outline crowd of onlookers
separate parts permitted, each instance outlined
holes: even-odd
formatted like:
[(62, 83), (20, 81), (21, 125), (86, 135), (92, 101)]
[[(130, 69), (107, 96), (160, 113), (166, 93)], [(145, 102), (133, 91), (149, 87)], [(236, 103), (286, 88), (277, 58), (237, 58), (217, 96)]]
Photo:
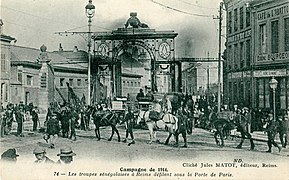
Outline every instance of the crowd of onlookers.
[[(46, 149), (43, 147), (37, 146), (33, 151), (33, 153), (36, 159), (34, 162), (36, 164), (40, 164), (38, 165), (45, 164), (69, 164), (73, 162), (73, 156), (77, 155), (72, 151), (71, 147), (67, 146), (60, 148), (60, 153), (57, 154), (58, 157), (59, 155), (59, 160), (55, 162), (48, 157), (47, 157), (46, 153)], [(15, 148), (12, 148), (7, 150), (1, 154), (1, 163), (15, 163), (17, 162), (17, 158), (21, 155), (18, 155)]]

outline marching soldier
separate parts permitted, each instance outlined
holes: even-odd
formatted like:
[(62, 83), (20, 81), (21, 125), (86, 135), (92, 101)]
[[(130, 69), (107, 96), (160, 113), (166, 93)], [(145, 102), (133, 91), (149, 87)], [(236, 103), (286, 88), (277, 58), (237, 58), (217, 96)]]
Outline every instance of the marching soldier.
[(132, 145), (130, 144), (135, 144), (133, 132), (134, 120), (134, 112), (133, 114), (132, 109), (129, 105), (128, 110), (128, 111), (126, 115), (125, 116), (125, 120), (124, 118), (126, 130), (126, 137), (123, 141), (125, 144), (127, 141), (128, 135), (130, 134), (132, 140), (133, 141), (129, 143), (128, 146)]
[(277, 125), (276, 121), (273, 117), (273, 114), (271, 113), (268, 114), (269, 118), (268, 116), (268, 121), (269, 121), (266, 129), (268, 138), (268, 148), (269, 148), (266, 152), (270, 153), (272, 152), (271, 147), (272, 149), (272, 145), (273, 145), (278, 148), (279, 152), (280, 152), (282, 148), (275, 142), (275, 139), (274, 141), (277, 131)]
[(24, 115), (24, 105), (23, 107), (20, 103), (20, 106), (19, 104), (15, 113), (15, 116), (17, 124), (17, 136), (24, 137), (23, 133), (23, 129)]

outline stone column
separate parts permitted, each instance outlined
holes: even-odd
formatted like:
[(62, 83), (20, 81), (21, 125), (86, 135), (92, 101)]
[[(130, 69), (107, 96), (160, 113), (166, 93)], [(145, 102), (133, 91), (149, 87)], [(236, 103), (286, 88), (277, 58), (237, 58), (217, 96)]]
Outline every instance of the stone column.
[(50, 103), (54, 101), (54, 72), (53, 68), (50, 63), (51, 60), (49, 58), (46, 51), (46, 46), (42, 45), (40, 49), (41, 51), (40, 56), (38, 59), (42, 66), (41, 67), (39, 74), (39, 99), (38, 97), (39, 104), (39, 108), (42, 114), (46, 114)]

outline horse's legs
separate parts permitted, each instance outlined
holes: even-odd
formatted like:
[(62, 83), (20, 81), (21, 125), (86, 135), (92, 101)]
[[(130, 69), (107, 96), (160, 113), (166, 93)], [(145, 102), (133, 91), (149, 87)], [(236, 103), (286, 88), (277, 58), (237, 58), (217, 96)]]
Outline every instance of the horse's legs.
[(218, 146), (220, 142), (219, 141), (217, 137), (218, 133), (219, 135), (218, 129), (214, 134), (215, 141)]
[(151, 144), (153, 139), (153, 125), (151, 123), (147, 123), (148, 129), (149, 129), (150, 139), (148, 143), (149, 144)]
[(164, 144), (167, 145), (169, 142), (170, 137), (171, 139), (172, 133), (169, 133), (169, 135), (166, 140)]
[(112, 125), (111, 127), (112, 129), (112, 133), (109, 139), (107, 140), (110, 141), (111, 141), (114, 134), (115, 129)]
[(250, 149), (253, 150), (254, 150), (255, 146), (255, 145), (252, 138), (251, 134), (247, 131), (245, 132), (244, 132), (247, 137), (249, 138), (251, 146)]
[(242, 137), (241, 141), (237, 147), (237, 148), (241, 149), (242, 147), (243, 141), (244, 143), (245, 135), (243, 130), (241, 130), (241, 137)]
[(120, 137), (119, 132), (115, 126), (114, 125), (114, 129), (118, 137), (118, 142), (120, 142)]
[(176, 140), (175, 145), (176, 146), (178, 147), (179, 143), (178, 142), (179, 138), (177, 137), (179, 137), (179, 133), (176, 133), (175, 136), (175, 142)]
[(187, 142), (186, 132), (182, 132), (182, 136), (184, 140), (184, 146), (183, 147), (187, 148), (188, 147)]
[(100, 134), (100, 132), (99, 127), (96, 127), (95, 132), (98, 140), (100, 140), (101, 139)]
[(154, 131), (153, 135), (154, 133), (153, 138), (157, 141), (155, 142), (160, 143), (160, 141), (161, 140), (157, 139), (157, 131)]

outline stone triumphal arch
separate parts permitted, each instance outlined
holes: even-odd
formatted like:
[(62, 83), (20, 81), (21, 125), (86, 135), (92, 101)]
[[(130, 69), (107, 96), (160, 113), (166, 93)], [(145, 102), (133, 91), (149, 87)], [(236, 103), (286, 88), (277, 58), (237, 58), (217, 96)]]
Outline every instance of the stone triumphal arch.
[(130, 17), (126, 23), (124, 28), (119, 28), (110, 32), (100, 33), (94, 34), (92, 37), (93, 41), (94, 57), (92, 63), (92, 73), (94, 85), (94, 98), (98, 99), (97, 91), (97, 87), (99, 87), (99, 78), (101, 74), (109, 77), (108, 87), (109, 91), (108, 96), (121, 96), (126, 95), (126, 92), (122, 92), (122, 64), (129, 59), (132, 61), (147, 62), (147, 67), (145, 69), (143, 76), (149, 76), (149, 87), (153, 92), (168, 91), (166, 92), (175, 91), (181, 91), (181, 63), (176, 61), (175, 60), (175, 38), (178, 34), (173, 31), (157, 31), (148, 27), (148, 25), (140, 22), (135, 13), (131, 13)]

